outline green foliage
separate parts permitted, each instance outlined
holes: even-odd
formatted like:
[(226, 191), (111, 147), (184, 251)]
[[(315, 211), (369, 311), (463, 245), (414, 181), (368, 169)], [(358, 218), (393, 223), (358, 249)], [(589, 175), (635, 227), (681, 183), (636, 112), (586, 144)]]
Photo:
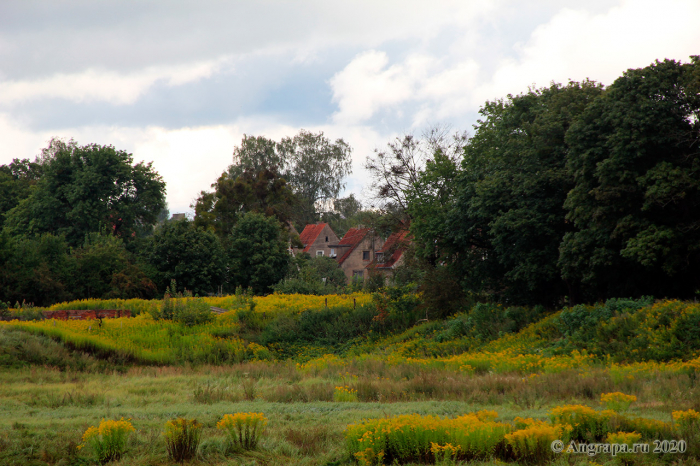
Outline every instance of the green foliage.
[(130, 260), (130, 255), (125, 248), (121, 238), (109, 235), (95, 233), (91, 233), (86, 236), (82, 246), (73, 250), (71, 254), (75, 262), (74, 266), (73, 279), (70, 284), (74, 296), (82, 298), (139, 298), (146, 299), (153, 298), (156, 293), (155, 284), (135, 265)]
[(67, 244), (63, 237), (58, 237), (47, 233), (40, 236), (23, 238), (12, 238), (4, 233), (0, 233), (0, 300), (31, 302), (40, 306), (45, 306), (57, 301), (67, 300), (74, 296), (70, 286), (74, 278), (72, 273), (73, 263)]
[(307, 254), (299, 254), (290, 261), (286, 277), (272, 287), (276, 293), (285, 294), (310, 294), (314, 295), (335, 294), (344, 289), (346, 285), (346, 278), (344, 272), (339, 268), (336, 260), (328, 257), (311, 257)]
[(254, 212), (277, 218), (281, 222), (285, 224), (290, 220), (299, 204), (299, 200), (292, 191), (286, 180), (274, 171), (266, 169), (258, 171), (246, 170), (235, 178), (231, 178), (229, 174), (223, 173), (213, 186), (216, 190), (210, 193), (202, 192), (195, 204), (195, 225), (207, 228), (212, 228), (220, 237), (224, 237), (231, 232), (233, 227), (242, 215), (248, 212)]
[(163, 319), (178, 322), (188, 327), (210, 323), (214, 320), (210, 305), (202, 300), (192, 298), (192, 295), (186, 290), (184, 295), (181, 293), (176, 293), (177, 285), (176, 280), (172, 279), (170, 284), (166, 289), (160, 309), (152, 308), (150, 311), (151, 316), (156, 320)]
[(169, 458), (174, 461), (182, 463), (195, 457), (198, 450), (201, 438), (202, 424), (193, 419), (177, 418), (166, 423), (164, 435)]
[(176, 280), (178, 285), (182, 287), (179, 291), (186, 289), (195, 294), (205, 295), (209, 292), (213, 292), (225, 281), (226, 265), (225, 254), (218, 237), (213, 232), (203, 230), (187, 220), (168, 222), (157, 228), (151, 240), (148, 256), (148, 260), (156, 270), (155, 282), (160, 290), (164, 290), (171, 280)]
[(290, 257), (284, 239), (284, 234), (278, 221), (274, 218), (250, 212), (242, 215), (227, 238), (227, 252), (229, 268), (229, 286), (252, 288), (256, 294), (267, 294), (272, 290), (272, 286), (280, 281), (285, 274)]
[(602, 96), (591, 104), (567, 133), (566, 140), (570, 148), (567, 158), (567, 168), (576, 182), (566, 198), (567, 221), (577, 228), (563, 237), (559, 262), (563, 277), (569, 282), (579, 284), (585, 297), (640, 296), (646, 293), (690, 298), (700, 285), (696, 272), (700, 264), (700, 231), (697, 212), (700, 207), (700, 153), (696, 150), (700, 140), (700, 122), (697, 117), (700, 110), (699, 57), (692, 57), (691, 63), (682, 64), (671, 60), (659, 61), (645, 68), (627, 71), (610, 86)]
[(165, 184), (150, 164), (139, 163), (134, 166), (132, 155), (113, 147), (94, 144), (79, 146), (73, 141), (65, 142), (54, 138), (42, 152), (39, 162), (41, 175), (29, 196), (23, 199), (6, 214), (4, 229), (14, 235), (30, 235), (48, 233), (63, 235), (72, 247), (81, 244), (86, 234), (104, 229), (128, 241), (144, 228), (154, 224), (158, 214), (165, 206)]
[(483, 119), (478, 121), (475, 134), (466, 145), (461, 170), (457, 171), (448, 159), (437, 154), (434, 162), (426, 166), (420, 186), (439, 186), (435, 190), (417, 189), (408, 208), (414, 218), (410, 227), (419, 246), (419, 254), (435, 262), (446, 262), (466, 289), (475, 294), (485, 293), (500, 301), (515, 304), (555, 304), (567, 291), (557, 265), (559, 241), (572, 226), (565, 222), (562, 206), (568, 192), (573, 186), (573, 178), (566, 166), (568, 148), (565, 138), (566, 131), (591, 101), (601, 94), (602, 86), (586, 81), (582, 83), (571, 82), (565, 86), (556, 84), (502, 100), (486, 103), (480, 111)]
[(9, 165), (0, 165), (0, 229), (1, 231), (5, 218), (5, 214), (18, 205), (20, 201), (29, 197), (32, 191), (32, 187), (35, 186), (42, 173), (41, 165), (36, 162), (31, 162), (27, 159), (14, 159)]

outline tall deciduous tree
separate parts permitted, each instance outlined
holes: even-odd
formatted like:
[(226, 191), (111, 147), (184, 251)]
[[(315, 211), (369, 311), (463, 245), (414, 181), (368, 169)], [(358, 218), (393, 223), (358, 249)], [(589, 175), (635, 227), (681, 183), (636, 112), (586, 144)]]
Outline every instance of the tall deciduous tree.
[(250, 212), (243, 215), (233, 228), (227, 240), (228, 246), (227, 250), (229, 269), (229, 286), (234, 287), (241, 286), (245, 288), (251, 287), (256, 294), (266, 294), (272, 291), (271, 287), (283, 278), (287, 270), (287, 265), (290, 259), (284, 233), (279, 222), (273, 217), (267, 217), (262, 214)]
[(41, 176), (42, 169), (40, 164), (36, 162), (31, 162), (27, 159), (20, 160), (15, 158), (10, 164), (0, 166), (0, 229), (2, 229), (6, 213), (18, 205), (20, 201), (28, 197), (31, 193), (31, 187), (35, 185)]
[(475, 127), (476, 131), (465, 148), (461, 169), (438, 151), (427, 165), (415, 189), (407, 191), (410, 195), (409, 212), (413, 218), (411, 229), (418, 244), (417, 252), (435, 264), (446, 264), (462, 281), (464, 287), (472, 292), (485, 293), (503, 301), (526, 303), (554, 303), (566, 293), (557, 265), (559, 244), (564, 233), (573, 229), (566, 221), (562, 206), (568, 192), (573, 186), (573, 177), (567, 172), (565, 135), (572, 122), (603, 90), (593, 82), (572, 83), (566, 86), (556, 85), (494, 102), (487, 102), (480, 111), (482, 118)]
[(194, 204), (195, 212), (195, 225), (207, 228), (212, 227), (216, 233), (225, 238), (241, 216), (248, 212), (255, 212), (274, 217), (285, 224), (294, 216), (294, 210), (299, 204), (298, 198), (292, 191), (285, 179), (280, 177), (277, 173), (268, 169), (262, 169), (256, 172), (251, 169), (244, 172), (232, 180), (225, 172), (212, 186), (215, 192), (202, 192)]
[(301, 130), (296, 136), (283, 138), (279, 143), (261, 136), (256, 137), (245, 135), (240, 145), (234, 149), (233, 163), (222, 177), (231, 180), (235, 180), (251, 172), (255, 176), (261, 172), (271, 172), (287, 181), (288, 186), (297, 197), (298, 201), (294, 208), (295, 216), (294, 220), (298, 227), (316, 221), (317, 217), (316, 206), (319, 201), (328, 201), (336, 198), (345, 185), (343, 180), (351, 171), (351, 147), (341, 139), (332, 142), (321, 133), (317, 133)]
[(577, 229), (565, 235), (561, 245), (560, 264), (564, 277), (589, 291), (587, 297), (595, 299), (610, 296), (637, 296), (643, 294), (690, 296), (700, 287), (697, 271), (700, 265), (700, 58), (695, 56), (689, 64), (666, 60), (641, 69), (628, 70), (608, 88), (605, 94), (588, 107), (580, 119), (568, 132), (567, 141), (571, 148), (568, 158), (568, 167), (576, 183), (566, 199), (567, 218)]
[(316, 204), (320, 201), (328, 201), (338, 197), (339, 193), (345, 186), (344, 179), (351, 171), (351, 147), (341, 139), (332, 142), (320, 132), (317, 134), (302, 130), (296, 136), (283, 138), (278, 146), (279, 153), (285, 164), (283, 175), (288, 181), (302, 201), (302, 215), (300, 219), (300, 224), (311, 223), (317, 219)]
[(86, 233), (106, 230), (127, 240), (135, 235), (140, 228), (154, 224), (160, 211), (165, 207), (165, 184), (150, 164), (139, 163), (134, 165), (132, 155), (109, 146), (93, 145), (79, 146), (74, 141), (66, 142), (54, 138), (37, 161), (41, 164), (42, 174), (31, 194), (6, 214), (5, 230), (15, 235), (43, 233), (49, 232), (65, 236), (69, 243), (74, 246), (81, 244)]
[(376, 149), (374, 155), (368, 156), (364, 165), (372, 180), (371, 189), (377, 207), (393, 212), (400, 212), (405, 214), (408, 208), (408, 196), (415, 191), (416, 187), (420, 182), (421, 174), (425, 169), (427, 163), (432, 160), (437, 151), (453, 163), (459, 163), (468, 137), (466, 132), (457, 132), (451, 135), (447, 127), (433, 127), (426, 130), (420, 138), (407, 134), (390, 142), (385, 150)]
[(198, 227), (188, 220), (166, 222), (158, 228), (150, 240), (152, 244), (149, 252), (148, 261), (156, 270), (156, 283), (159, 291), (163, 292), (172, 280), (176, 280), (178, 287), (182, 287), (196, 294), (205, 295), (210, 292), (215, 292), (225, 283), (226, 267), (225, 254), (218, 237), (212, 232)]

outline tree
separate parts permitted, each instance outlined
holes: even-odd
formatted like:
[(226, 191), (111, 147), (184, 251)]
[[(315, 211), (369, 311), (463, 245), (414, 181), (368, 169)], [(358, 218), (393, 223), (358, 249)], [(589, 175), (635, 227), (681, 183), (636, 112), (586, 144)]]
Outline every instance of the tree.
[(30, 195), (32, 187), (36, 184), (41, 175), (41, 165), (35, 162), (31, 162), (27, 159), (14, 159), (9, 165), (4, 165), (0, 166), (0, 228), (1, 230), (4, 222), (5, 214)]
[(346, 176), (351, 173), (351, 147), (340, 138), (333, 143), (320, 132), (316, 134), (302, 129), (299, 134), (292, 138), (288, 137), (282, 139), (278, 146), (280, 156), (286, 165), (282, 175), (287, 179), (297, 195), (303, 200), (301, 224), (311, 223), (316, 220), (316, 202), (331, 200), (337, 197), (345, 185), (343, 181)]
[(351, 194), (344, 198), (335, 199), (333, 202), (333, 211), (329, 212), (323, 212), (321, 215), (321, 221), (328, 223), (333, 231), (341, 238), (351, 227), (364, 223), (361, 218), (363, 213), (361, 202), (355, 198), (354, 194)]
[(326, 201), (336, 198), (344, 186), (343, 180), (351, 171), (351, 147), (341, 139), (332, 142), (320, 132), (318, 134), (302, 130), (296, 136), (283, 138), (279, 143), (261, 136), (257, 137), (245, 135), (240, 146), (234, 148), (233, 164), (229, 167), (224, 177), (233, 180), (248, 172), (255, 174), (267, 171), (272, 172), (287, 181), (289, 187), (300, 201), (295, 208), (295, 222), (299, 227), (317, 220), (316, 204), (320, 201)]
[(233, 153), (233, 164), (228, 167), (228, 178), (234, 180), (246, 172), (257, 173), (268, 170), (278, 174), (282, 173), (284, 169), (284, 161), (278, 152), (276, 142), (263, 136), (249, 136), (244, 134), (243, 139), (240, 146), (235, 147)]
[(154, 297), (156, 293), (156, 286), (133, 261), (125, 247), (122, 239), (111, 235), (92, 233), (86, 236), (84, 243), (81, 247), (73, 249), (71, 256), (73, 260), (73, 270), (68, 281), (73, 294), (77, 299), (92, 298), (108, 299), (113, 298), (136, 298), (149, 299)]
[(285, 239), (285, 234), (279, 222), (273, 217), (267, 217), (263, 214), (248, 212), (241, 216), (227, 239), (227, 252), (229, 268), (229, 287), (234, 288), (240, 286), (244, 288), (251, 287), (256, 294), (266, 294), (272, 291), (271, 287), (284, 277), (290, 257)]
[[(572, 226), (566, 222), (562, 206), (568, 192), (573, 186), (573, 178), (567, 171), (565, 134), (572, 122), (602, 91), (601, 85), (586, 81), (582, 83), (571, 82), (566, 86), (554, 84), (549, 87), (485, 104), (480, 111), (482, 118), (475, 127), (475, 133), (465, 147), (461, 168), (439, 150), (426, 165), (413, 187), (406, 190), (417, 254), (428, 262), (430, 266), (457, 277), (466, 290), (509, 303), (555, 303), (567, 293), (557, 265), (559, 244), (565, 232), (571, 231)], [(426, 273), (428, 279), (438, 275)]]
[(158, 290), (163, 291), (170, 284), (171, 280), (176, 280), (180, 292), (186, 289), (195, 294), (205, 295), (210, 292), (214, 292), (225, 282), (226, 268), (225, 254), (218, 237), (214, 233), (195, 226), (192, 222), (186, 220), (167, 222), (157, 228), (150, 240), (151, 244), (147, 261), (156, 269), (156, 282)]
[(255, 212), (274, 217), (285, 224), (291, 219), (295, 208), (299, 205), (299, 201), (290, 188), (286, 181), (275, 172), (269, 169), (262, 169), (256, 172), (249, 168), (234, 179), (226, 173), (222, 174), (214, 185), (215, 192), (202, 192), (193, 206), (195, 210), (195, 225), (207, 228), (211, 227), (222, 238), (228, 235), (240, 216), (248, 212)]
[(73, 267), (73, 261), (69, 254), (69, 249), (64, 238), (47, 233), (29, 238), (14, 238), (3, 232), (0, 236), (0, 301), (33, 303), (38, 306), (47, 306), (57, 302), (69, 300), (75, 298), (68, 284)]
[(165, 184), (150, 164), (134, 164), (132, 155), (113, 147), (94, 144), (79, 146), (74, 141), (66, 142), (54, 138), (37, 160), (41, 167), (41, 176), (31, 194), (6, 214), (5, 229), (13, 235), (23, 235), (49, 232), (65, 236), (70, 245), (77, 246), (83, 241), (85, 234), (107, 229), (110, 233), (128, 240), (136, 235), (138, 229), (155, 223), (160, 212), (165, 206)]
[(283, 280), (273, 286), (274, 292), (285, 294), (307, 294), (320, 295), (337, 293), (345, 288), (347, 280), (344, 271), (339, 268), (336, 260), (328, 257), (311, 257), (307, 254), (299, 254), (290, 261), (287, 273)]
[(559, 263), (565, 278), (575, 284), (583, 299), (600, 299), (610, 296), (639, 296), (644, 295), (690, 297), (700, 286), (697, 271), (700, 264), (700, 114), (700, 58), (696, 56), (687, 64), (669, 60), (655, 63), (645, 68), (628, 70), (610, 86), (602, 97), (591, 104), (568, 132), (566, 140), (571, 148), (566, 161), (576, 183), (566, 199), (567, 220), (577, 228), (563, 237)]
[(427, 162), (431, 160), (437, 151), (455, 164), (460, 161), (468, 137), (466, 132), (457, 132), (450, 136), (446, 127), (433, 127), (424, 131), (422, 140), (409, 133), (389, 143), (386, 150), (375, 150), (374, 155), (367, 157), (364, 167), (369, 171), (372, 181), (373, 196), (377, 206), (386, 210), (399, 212), (405, 214), (408, 207), (407, 195), (414, 191)]

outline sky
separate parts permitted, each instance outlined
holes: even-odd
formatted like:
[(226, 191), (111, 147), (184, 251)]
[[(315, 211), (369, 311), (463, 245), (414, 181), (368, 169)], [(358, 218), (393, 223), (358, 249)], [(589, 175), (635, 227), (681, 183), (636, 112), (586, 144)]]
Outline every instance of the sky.
[(0, 164), (37, 156), (53, 137), (107, 145), (132, 153), (135, 161), (151, 162), (166, 182), (169, 212), (193, 212), (189, 204), (231, 164), (233, 148), (240, 144), (244, 134), (279, 139), (297, 134), (301, 129), (322, 133), (333, 141), (341, 137), (352, 147), (353, 173), (346, 181), (345, 195), (353, 193), (366, 200), (370, 180), (362, 166), (367, 156), (402, 134), (418, 135), (436, 124), (471, 133), (485, 102), (525, 92), (530, 88), (590, 79), (609, 85), (627, 69), (643, 67), (666, 58), (686, 62), (700, 51), (700, 0), (623, 0), (439, 1), (384, 0), (356, 1), (318, 0), (281, 1), (261, 0), (243, 2), (151, 0), (52, 1), (8, 0), (0, 2)]

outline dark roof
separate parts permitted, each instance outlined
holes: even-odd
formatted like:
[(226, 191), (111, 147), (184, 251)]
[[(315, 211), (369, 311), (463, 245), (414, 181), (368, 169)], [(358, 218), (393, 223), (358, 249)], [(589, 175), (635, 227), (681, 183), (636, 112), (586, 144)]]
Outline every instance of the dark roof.
[(341, 265), (344, 261), (351, 253), (359, 243), (363, 240), (370, 229), (368, 228), (350, 228), (338, 244), (339, 247), (345, 246), (349, 246), (344, 252), (342, 256), (337, 260)]
[[(384, 262), (375, 264), (368, 265), (368, 267), (385, 268), (391, 268), (401, 257), (410, 242), (410, 239), (408, 230), (403, 230), (391, 234), (383, 246), (377, 253), (382, 253)], [(383, 255), (391, 254), (388, 258)]]
[(321, 232), (327, 225), (326, 223), (320, 223), (316, 224), (307, 224), (304, 229), (300, 235), (300, 240), (304, 246), (304, 252), (308, 252), (310, 247), (316, 240), (318, 236)]

